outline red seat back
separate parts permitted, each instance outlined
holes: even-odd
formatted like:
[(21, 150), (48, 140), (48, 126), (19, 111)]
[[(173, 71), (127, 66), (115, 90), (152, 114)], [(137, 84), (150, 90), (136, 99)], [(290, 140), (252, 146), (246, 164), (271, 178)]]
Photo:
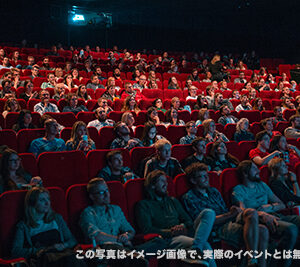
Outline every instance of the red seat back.
[(18, 146), (17, 145), (17, 138), (16, 134), (13, 130), (9, 129), (4, 129), (6, 130), (0, 130), (0, 145), (6, 145), (10, 148), (17, 151)]
[(19, 156), (20, 157), (22, 161), (22, 165), (25, 171), (29, 173), (33, 176), (38, 176), (39, 174), (37, 166), (37, 162), (35, 156), (31, 153), (20, 153)]
[(134, 148), (130, 151), (131, 165), (134, 172), (137, 173), (138, 168), (142, 161), (146, 158), (154, 154), (155, 154), (155, 149), (152, 145), (151, 147), (138, 147)]
[(186, 131), (185, 126), (183, 126), (169, 125), (167, 128), (167, 138), (171, 143), (172, 144), (178, 144), (181, 137), (185, 136), (186, 135)]
[(236, 169), (232, 168), (224, 169), (220, 176), (221, 189), (221, 193), (225, 202), (228, 205), (226, 206), (230, 206), (231, 202), (231, 196), (233, 188), (240, 183), (237, 175)]
[(239, 141), (240, 157), (240, 161), (249, 159), (249, 154), (250, 150), (255, 148), (256, 146), (256, 145), (255, 141), (241, 141), (240, 143)]
[(176, 144), (174, 145), (173, 145), (171, 149), (172, 153), (172, 157), (174, 157), (179, 161), (181, 161), (189, 156), (194, 153), (194, 150), (191, 144), (184, 145)]
[(43, 137), (45, 134), (45, 130), (43, 129), (23, 129), (18, 132), (17, 137), (18, 152), (21, 153), (27, 152), (32, 141), (35, 139)]
[(62, 152), (45, 152), (40, 154), (38, 158), (38, 167), (40, 176), (42, 177), (44, 186), (59, 186), (65, 190), (70, 186), (77, 183), (84, 183), (88, 181), (88, 176), (87, 161), (85, 156), (82, 151), (67, 151)]

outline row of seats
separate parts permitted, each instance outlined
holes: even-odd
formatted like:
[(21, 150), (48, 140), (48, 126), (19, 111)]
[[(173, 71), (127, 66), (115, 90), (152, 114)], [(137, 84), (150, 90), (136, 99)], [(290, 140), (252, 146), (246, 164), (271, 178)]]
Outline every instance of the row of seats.
[[(13, 149), (17, 150), (19, 152), (27, 152), (31, 141), (37, 138), (43, 137), (45, 133), (45, 129), (23, 129), (16, 133), (10, 129), (5, 129), (0, 131), (0, 145), (7, 145)], [(106, 127), (101, 128), (99, 132), (93, 127), (88, 127), (88, 129), (90, 136), (95, 142), (96, 148), (100, 149), (109, 147), (114, 138), (116, 138), (113, 127), (106, 126)], [(180, 138), (186, 135), (185, 126), (180, 126), (170, 125), (166, 127), (163, 125), (157, 125), (157, 130), (158, 134), (166, 137), (173, 144), (178, 144)], [(61, 131), (60, 135), (63, 140), (67, 141), (70, 137), (72, 127), (76, 120), (73, 113), (50, 113), (48, 114), (57, 119), (58, 123), (62, 123), (66, 127)], [(222, 124), (216, 123), (216, 129), (220, 132), (224, 133), (231, 141), (236, 130), (236, 124), (227, 124), (224, 128)], [(255, 135), (264, 129), (259, 122), (253, 122), (250, 126), (250, 131)], [(282, 133), (289, 125), (289, 121), (285, 121), (279, 122), (273, 129)], [(143, 123), (139, 123), (132, 135), (138, 138), (142, 137), (144, 127)], [(85, 115), (87, 115), (91, 118), (95, 115), (92, 113), (79, 113), (76, 118), (87, 123), (91, 120)], [(114, 112), (115, 116), (108, 116), (116, 121), (120, 121), (122, 113), (118, 113)], [(203, 125), (199, 125), (198, 128), (197, 136), (203, 136), (204, 130)], [(138, 113), (143, 114), (144, 118), (137, 116), (137, 122), (145, 121), (146, 113)], [(34, 115), (35, 120), (39, 117)]]
[[(72, 232), (80, 243), (84, 243), (84, 239), (81, 231), (78, 225), (79, 217), (81, 213), (87, 206), (91, 204), (86, 189), (86, 182), (78, 184), (74, 181), (73, 185), (67, 188), (66, 194), (60, 187), (48, 187), (50, 194), (53, 209), (62, 215), (67, 222)], [(0, 217), (3, 218), (0, 229), (0, 256), (4, 258), (8, 257), (15, 231), (15, 224), (24, 217), (23, 204), (26, 191), (8, 191), (0, 195)], [(120, 206), (128, 220), (137, 230), (135, 218), (135, 207), (136, 203), (145, 198), (143, 187), (144, 179), (140, 179), (130, 180), (123, 185), (119, 182), (108, 182), (108, 186), (111, 194), (111, 203)], [(230, 198), (233, 187), (240, 183), (235, 169), (226, 169), (221, 173), (220, 177), (213, 172), (209, 172), (209, 177), (210, 185), (217, 188), (221, 193), (228, 207), (230, 206)], [(189, 187), (186, 176), (180, 173), (173, 181), (168, 177), (168, 189), (169, 195), (179, 198), (188, 191)], [(265, 166), (260, 169), (261, 179), (266, 182), (268, 181), (268, 170)], [(300, 163), (297, 164), (298, 180), (300, 172)]]
[[(37, 159), (30, 153), (19, 153), (25, 170), (35, 176), (39, 175), (43, 178), (45, 186), (58, 186), (58, 185), (64, 189), (75, 183), (81, 183), (85, 182), (90, 178), (94, 178), (105, 165), (105, 159), (106, 155), (111, 149), (90, 150), (86, 156), (82, 151), (47, 152), (45, 152), (39, 155)], [(125, 167), (126, 166), (132, 168), (134, 172), (138, 172), (139, 166), (142, 160), (155, 154), (155, 147), (138, 147), (129, 151), (121, 148)], [(238, 143), (234, 141), (230, 141), (226, 143), (228, 152), (237, 157), (240, 161), (248, 159), (248, 155), (250, 150), (256, 147), (255, 141), (243, 141)], [(191, 145), (181, 145), (175, 144), (171, 146), (172, 156), (181, 161), (193, 153), (193, 149)], [(288, 140), (289, 143), (298, 146), (300, 149), (300, 142), (295, 140)], [(208, 143), (206, 148), (208, 154), (213, 143)]]

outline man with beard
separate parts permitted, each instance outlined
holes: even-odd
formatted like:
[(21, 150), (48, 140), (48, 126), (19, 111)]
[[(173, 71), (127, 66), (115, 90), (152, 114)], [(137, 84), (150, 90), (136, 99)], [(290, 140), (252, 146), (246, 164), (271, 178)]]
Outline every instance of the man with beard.
[(271, 119), (273, 124), (276, 125), (277, 123), (277, 122), (281, 121), (285, 121), (287, 120), (283, 117), (282, 108), (280, 106), (276, 106), (274, 109), (274, 117), (269, 118)]
[(86, 87), (88, 89), (93, 89), (94, 91), (99, 88), (102, 89), (106, 88), (101, 84), (100, 83), (99, 79), (97, 75), (92, 75), (90, 79), (92, 81), (88, 83)]
[(114, 126), (114, 121), (110, 119), (107, 119), (107, 115), (104, 108), (102, 107), (98, 107), (95, 111), (95, 115), (96, 119), (88, 123), (87, 127), (95, 127), (97, 130), (98, 132), (102, 127), (107, 126)]
[(291, 125), (291, 127), (286, 128), (284, 132), (285, 137), (288, 138), (292, 138), (296, 139), (300, 137), (300, 115), (294, 115), (290, 117), (289, 121)]
[(126, 90), (122, 91), (121, 95), (121, 99), (125, 99), (126, 97), (130, 96), (134, 97), (137, 102), (138, 102), (142, 99), (145, 99), (144, 94), (143, 96), (139, 90), (135, 90), (133, 89), (133, 85), (129, 82), (125, 82), (124, 87), (124, 89)]
[(34, 112), (37, 112), (41, 114), (39, 115), (42, 115), (47, 112), (51, 112), (58, 113), (60, 112), (57, 106), (54, 104), (50, 102), (50, 94), (48, 90), (43, 89), (39, 92), (39, 96), (41, 100), (41, 102), (37, 103), (34, 107)]
[(147, 86), (147, 80), (145, 75), (140, 75), (139, 80), (137, 83), (133, 84), (133, 88), (135, 89), (139, 89), (141, 92), (144, 88), (145, 89), (149, 88)]
[(194, 139), (196, 138), (197, 128), (195, 124), (195, 121), (190, 121), (186, 123), (186, 129), (187, 135), (181, 138), (180, 139), (179, 143), (182, 144), (191, 144)]
[[(168, 196), (167, 188), (168, 184), (166, 176), (164, 172), (156, 169), (147, 175), (144, 185), (145, 188), (146, 198), (137, 203), (136, 210), (136, 217), (138, 226), (144, 234), (152, 233), (156, 233), (160, 235), (169, 242), (169, 247), (177, 249), (182, 248), (189, 248), (196, 249), (203, 251), (204, 249), (211, 250), (210, 244), (207, 241), (211, 231), (215, 218), (215, 211), (208, 209), (203, 210), (197, 217), (194, 222), (190, 218), (183, 208), (180, 202), (176, 198)], [(212, 258), (209, 262), (209, 266), (217, 266)]]
[[(107, 185), (103, 178), (94, 178), (87, 184), (87, 192), (93, 204), (84, 209), (80, 216), (79, 224), (83, 232), (85, 237), (88, 242), (94, 242), (99, 245), (104, 249), (125, 250), (128, 254), (133, 247), (131, 241), (135, 235), (135, 231), (126, 218), (123, 212), (119, 206), (110, 204), (110, 193)], [(109, 266), (147, 266), (147, 261), (142, 258), (140, 259), (132, 259), (127, 256), (127, 259), (111, 260), (109, 262)]]
[[(253, 162), (246, 160), (239, 164), (237, 170), (237, 174), (241, 181), (241, 183), (233, 188), (232, 199), (232, 203), (242, 209), (242, 210), (250, 208), (257, 210), (259, 221), (267, 227), (271, 237), (278, 239), (279, 237), (278, 248), (282, 250), (290, 250), (292, 251), (296, 243), (298, 236), (298, 229), (300, 226), (300, 217), (296, 215), (289, 215), (285, 216), (276, 212), (285, 208), (284, 204), (260, 178), (258, 168)], [(290, 266), (292, 262), (292, 259), (285, 259), (280, 266)]]
[(238, 121), (238, 120), (235, 116), (231, 115), (231, 113), (230, 109), (228, 105), (225, 104), (221, 106), (220, 109), (219, 109), (222, 116), (218, 119), (218, 123), (222, 124), (224, 127), (226, 124), (233, 123), (237, 123)]
[[(268, 246), (268, 230), (264, 225), (259, 225), (257, 211), (253, 209), (242, 209), (236, 206), (232, 206), (229, 211), (219, 191), (215, 188), (209, 186), (209, 178), (206, 165), (202, 163), (194, 163), (186, 168), (186, 175), (192, 188), (183, 196), (183, 203), (189, 215), (195, 220), (200, 212), (205, 209), (211, 209), (215, 211), (216, 215), (212, 237), (224, 240), (230, 244), (238, 248), (242, 246), (245, 243), (247, 251), (264, 251)], [(249, 257), (248, 260), (248, 266), (253, 266), (258, 263), (257, 259)], [(263, 257), (259, 257), (259, 266), (266, 266), (266, 259)]]

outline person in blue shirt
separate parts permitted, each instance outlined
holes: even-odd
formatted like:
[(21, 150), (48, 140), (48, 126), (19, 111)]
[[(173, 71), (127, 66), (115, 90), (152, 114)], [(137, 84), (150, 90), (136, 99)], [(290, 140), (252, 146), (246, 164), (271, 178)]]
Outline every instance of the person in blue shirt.
[(56, 137), (58, 133), (58, 125), (57, 121), (53, 119), (48, 119), (50, 120), (45, 121), (45, 136), (41, 138), (38, 138), (32, 141), (29, 148), (29, 152), (33, 153), (36, 157), (43, 152), (65, 151), (66, 149), (64, 140)]

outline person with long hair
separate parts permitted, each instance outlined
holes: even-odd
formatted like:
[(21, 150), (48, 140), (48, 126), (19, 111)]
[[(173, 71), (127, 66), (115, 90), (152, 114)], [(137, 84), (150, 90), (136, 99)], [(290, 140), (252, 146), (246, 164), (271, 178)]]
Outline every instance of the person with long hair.
[(73, 80), (76, 79), (79, 81), (84, 77), (82, 77), (80, 76), (79, 73), (78, 69), (74, 68), (71, 70), (71, 73)]
[(12, 190), (18, 190), (42, 185), (42, 181), (40, 177), (36, 176), (37, 177), (32, 177), (32, 175), (25, 171), (22, 166), (21, 159), (16, 151), (8, 148), (3, 153), (1, 158), (0, 171), (0, 194), (5, 191)]
[(249, 120), (246, 118), (242, 118), (237, 122), (236, 127), (236, 131), (234, 134), (234, 139), (236, 142), (245, 141), (250, 141), (254, 140), (254, 136), (249, 130)]
[(19, 97), (20, 99), (24, 99), (27, 103), (28, 101), (28, 100), (37, 98), (38, 97), (38, 93), (37, 91), (33, 92), (33, 84), (31, 80), (26, 80), (24, 83), (24, 92), (21, 93)]
[(261, 98), (259, 97), (255, 99), (254, 98), (253, 105), (253, 110), (256, 110), (261, 111), (265, 110), (265, 107), (263, 106), (263, 102)]
[(70, 92), (71, 90), (71, 89), (76, 87), (78, 86), (74, 84), (72, 74), (66, 74), (64, 77), (64, 84), (65, 88), (69, 90)]
[(184, 121), (179, 119), (178, 116), (178, 112), (176, 108), (172, 107), (166, 112), (165, 117), (165, 122), (166, 126), (173, 125), (184, 126), (185, 124), (185, 122)]
[(229, 153), (228, 154), (227, 148), (225, 143), (221, 141), (218, 141), (214, 143), (213, 144), (210, 151), (210, 156), (212, 159), (212, 171), (216, 171), (220, 174), (224, 169), (229, 168), (235, 168), (239, 165), (239, 160), (233, 156)]
[(198, 126), (202, 124), (204, 120), (209, 119), (210, 117), (209, 112), (207, 108), (201, 108), (198, 112), (198, 117), (197, 115), (198, 120), (196, 122), (196, 126)]
[(90, 137), (87, 128), (86, 124), (82, 121), (78, 121), (76, 122), (75, 122), (72, 128), (71, 135), (70, 139), (66, 142), (66, 149), (67, 151), (74, 150), (81, 150), (87, 153), (88, 151), (96, 149), (95, 144), (95, 143)]
[(106, 90), (102, 96), (101, 98), (107, 98), (105, 99), (109, 100), (113, 102), (116, 99), (120, 97), (116, 94), (116, 87), (112, 85), (110, 86), (108, 86)]
[(86, 87), (84, 84), (80, 84), (82, 85), (79, 85), (78, 90), (77, 88), (76, 94), (78, 98), (83, 99), (86, 101), (87, 101), (91, 99), (92, 99), (90, 95), (88, 95)]
[(203, 124), (204, 133), (203, 135), (206, 141), (206, 143), (219, 141), (228, 142), (229, 140), (224, 134), (217, 131), (215, 123), (213, 119), (207, 119), (203, 121), (202, 126)]
[(134, 126), (135, 120), (135, 119), (131, 111), (128, 111), (124, 112), (121, 118), (121, 122), (124, 122), (128, 127), (130, 129), (133, 131), (135, 130), (136, 126)]
[(154, 107), (149, 107), (147, 111), (146, 118), (146, 122), (152, 122), (156, 125), (161, 124), (160, 119), (158, 115), (157, 109)]
[(67, 99), (68, 105), (64, 106), (63, 111), (64, 112), (71, 112), (75, 114), (76, 116), (78, 112), (84, 111), (88, 111), (88, 109), (83, 105), (78, 105), (78, 97), (77, 95), (73, 93), (69, 93), (67, 96)]
[(212, 75), (212, 81), (215, 80), (219, 82), (225, 77), (224, 73), (223, 72), (223, 68), (221, 60), (220, 55), (218, 55), (218, 54), (214, 56), (208, 66), (209, 70)]
[(205, 96), (201, 94), (202, 95), (198, 95), (197, 100), (197, 102), (195, 106), (194, 107), (195, 110), (199, 110), (203, 108), (206, 108), (207, 110), (208, 106), (208, 102)]
[(55, 79), (57, 83), (59, 80), (59, 79), (63, 79), (64, 78), (64, 74), (62, 68), (61, 67), (57, 67), (56, 69), (55, 67), (55, 73), (54, 71), (55, 75)]
[(276, 157), (271, 160), (268, 164), (268, 167), (271, 173), (269, 180), (271, 190), (289, 207), (291, 207), (296, 204), (300, 204), (300, 191), (299, 187), (295, 173), (289, 171), (284, 159)]
[(284, 161), (292, 167), (295, 167), (296, 163), (300, 162), (300, 150), (295, 146), (288, 144), (285, 136), (279, 135), (275, 135), (272, 139), (270, 145), (269, 152), (271, 153), (275, 151), (278, 151), (282, 153), (281, 155)]
[(5, 118), (8, 113), (11, 112), (17, 112), (21, 111), (21, 109), (20, 105), (17, 100), (18, 99), (13, 98), (9, 98), (5, 103), (4, 108), (4, 110), (2, 114), (4, 118)]
[(134, 97), (130, 96), (129, 96), (125, 98), (124, 104), (121, 110), (122, 111), (135, 111), (133, 112), (138, 113), (140, 110)]
[(168, 85), (168, 89), (181, 89), (181, 87), (179, 85), (177, 80), (175, 76), (173, 76), (169, 78)]
[(157, 131), (156, 127), (154, 123), (150, 121), (149, 121), (145, 123), (145, 128), (144, 126), (143, 134), (141, 140), (143, 144), (145, 147), (149, 146), (153, 146), (157, 140), (163, 139), (164, 137), (160, 135), (157, 135)]
[[(26, 193), (24, 205), (24, 218), (18, 224), (16, 228), (16, 232), (12, 247), (12, 256), (16, 258), (23, 257), (29, 260), (35, 258), (36, 260), (36, 266), (43, 266), (47, 267), (54, 266), (61, 266), (69, 267), (86, 266), (83, 260), (77, 260), (74, 253), (63, 256), (63, 252), (67, 249), (73, 248), (77, 243), (61, 215), (54, 212), (51, 207), (50, 194), (48, 190), (42, 187), (35, 187)], [(54, 262), (47, 261), (48, 257), (43, 258), (42, 254), (53, 253), (52, 255), (56, 258)], [(60, 253), (60, 256), (55, 257), (55, 253)]]
[(37, 128), (32, 122), (32, 115), (30, 111), (28, 110), (21, 110), (17, 120), (17, 123), (13, 125), (12, 129), (16, 132), (17, 132), (22, 129), (33, 129)]

